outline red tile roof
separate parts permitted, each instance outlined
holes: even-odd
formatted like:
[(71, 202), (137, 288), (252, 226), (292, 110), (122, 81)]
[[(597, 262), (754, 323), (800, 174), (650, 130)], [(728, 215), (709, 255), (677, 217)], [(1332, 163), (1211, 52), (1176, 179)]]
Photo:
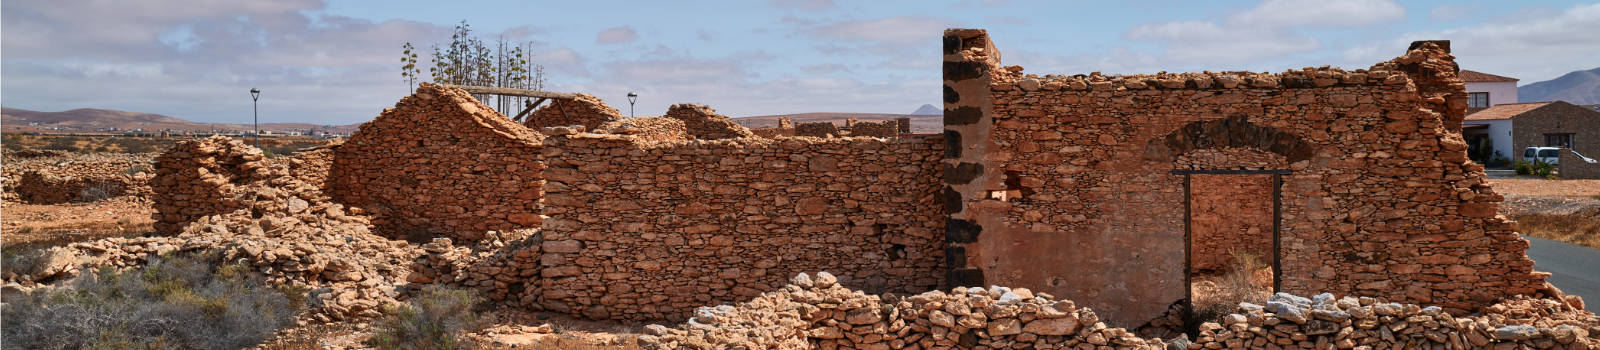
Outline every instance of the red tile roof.
[(1519, 79), (1484, 73), (1462, 69), (1458, 75), (1464, 82), (1517, 82)]
[(1465, 116), (1464, 120), (1493, 120), (1510, 119), (1516, 116), (1549, 104), (1554, 102), (1536, 102), (1532, 103), (1526, 103), (1506, 104), (1496, 105), (1480, 111)]

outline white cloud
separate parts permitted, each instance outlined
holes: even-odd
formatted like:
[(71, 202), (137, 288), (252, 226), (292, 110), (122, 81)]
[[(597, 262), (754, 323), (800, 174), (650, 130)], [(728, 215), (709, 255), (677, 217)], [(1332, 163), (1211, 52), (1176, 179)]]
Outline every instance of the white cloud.
[(1524, 84), (1555, 78), (1570, 71), (1592, 69), (1600, 65), (1600, 36), (1593, 35), (1600, 32), (1600, 4), (1585, 4), (1544, 16), (1513, 16), (1509, 19), (1448, 30), (1407, 33), (1393, 40), (1345, 49), (1342, 56), (1347, 60), (1375, 62), (1400, 55), (1409, 42), (1419, 40), (1446, 39), (1451, 41), (1452, 51), (1463, 68), (1522, 79)]
[(1358, 27), (1403, 19), (1406, 9), (1388, 0), (1358, 0), (1336, 1), (1300, 0), (1268, 0), (1249, 10), (1229, 16), (1221, 21), (1182, 21), (1155, 23), (1136, 26), (1125, 34), (1127, 39), (1164, 42), (1166, 59), (1174, 61), (1198, 61), (1202, 63), (1229, 63), (1272, 58), (1290, 54), (1311, 52), (1322, 48), (1323, 44), (1315, 37), (1299, 32), (1297, 28), (1335, 28)]
[(631, 42), (637, 39), (637, 32), (630, 26), (620, 26), (605, 29), (598, 33), (595, 43), (600, 44), (617, 44)]
[(1231, 16), (1227, 20), (1231, 26), (1245, 28), (1277, 28), (1311, 26), (1342, 27), (1359, 26), (1392, 21), (1403, 19), (1405, 15), (1405, 8), (1389, 0), (1267, 0), (1257, 7), (1248, 11)]
[(902, 44), (906, 43), (937, 42), (945, 28), (951, 27), (950, 22), (933, 18), (918, 16), (898, 16), (869, 20), (852, 20), (829, 23), (811, 28), (810, 32), (818, 35), (846, 40)]

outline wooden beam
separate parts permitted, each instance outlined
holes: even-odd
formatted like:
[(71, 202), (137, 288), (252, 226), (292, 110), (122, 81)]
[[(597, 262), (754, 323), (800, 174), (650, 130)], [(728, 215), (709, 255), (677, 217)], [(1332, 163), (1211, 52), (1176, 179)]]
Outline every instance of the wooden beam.
[(541, 104), (547, 100), (546, 98), (539, 98), (535, 101), (525, 101), (525, 106), (523, 110), (519, 112), (516, 116), (512, 118), (515, 121), (520, 123), (523, 122), (523, 118), (536, 108)]
[(541, 98), (554, 99), (564, 99), (569, 100), (577, 98), (577, 94), (532, 90), (508, 88), (456, 85), (444, 84), (445, 87), (459, 89), (466, 91), (471, 94), (487, 94), (507, 96), (517, 96)]

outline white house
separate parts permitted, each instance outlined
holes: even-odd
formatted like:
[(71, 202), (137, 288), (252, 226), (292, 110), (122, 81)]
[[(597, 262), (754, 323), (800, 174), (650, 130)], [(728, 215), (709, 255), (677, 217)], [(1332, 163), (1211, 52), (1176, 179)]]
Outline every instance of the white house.
[(1459, 76), (1465, 83), (1468, 94), (1468, 114), (1496, 105), (1515, 103), (1519, 103), (1517, 92), (1518, 79), (1462, 69)]
[(1518, 79), (1462, 69), (1458, 76), (1465, 82), (1468, 99), (1467, 117), (1463, 122), (1463, 133), (1472, 149), (1476, 150), (1482, 142), (1482, 138), (1488, 138), (1497, 155), (1510, 159), (1515, 159), (1517, 154), (1513, 148), (1512, 123), (1510, 117), (1525, 111), (1517, 108), (1498, 110), (1494, 113), (1482, 115), (1477, 113), (1493, 106), (1518, 103), (1517, 86)]

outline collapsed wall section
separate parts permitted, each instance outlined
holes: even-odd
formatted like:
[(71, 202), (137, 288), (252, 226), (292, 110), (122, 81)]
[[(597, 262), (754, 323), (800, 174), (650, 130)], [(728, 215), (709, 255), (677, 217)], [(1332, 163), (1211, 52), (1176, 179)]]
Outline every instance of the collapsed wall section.
[(542, 135), (527, 129), (479, 102), (464, 91), (423, 83), (418, 90), (361, 127), (352, 137), (336, 150), (327, 185), (329, 194), (338, 202), (362, 208), (370, 212), (378, 232), (394, 237), (421, 240), (434, 237), (448, 237), (468, 241), (479, 239), (485, 231), (537, 227), (541, 220), (539, 216), (543, 163), (540, 157)]
[(670, 107), (663, 117), (677, 119), (683, 121), (688, 133), (696, 139), (710, 140), (717, 139), (746, 138), (756, 136), (749, 129), (732, 121), (729, 117), (719, 114), (708, 106), (696, 104), (678, 104)]
[(1365, 70), (1307, 69), (1275, 74), (1239, 72), (1117, 76), (1089, 75), (1041, 77), (1021, 74), (1022, 67), (1001, 67), (999, 57), (983, 31), (954, 29), (945, 33), (946, 139), (950, 141), (946, 172), (952, 266), (950, 284), (968, 286), (999, 284), (1033, 288), (1093, 305), (1112, 324), (1134, 326), (1153, 318), (1185, 296), (1186, 182), (1176, 159), (1196, 150), (1246, 148), (1283, 157), (1282, 179), (1280, 280), (1282, 291), (1307, 294), (1324, 291), (1361, 296), (1398, 296), (1406, 302), (1443, 306), (1452, 310), (1473, 310), (1508, 295), (1537, 293), (1547, 286), (1523, 251), (1529, 246), (1495, 210), (1500, 197), (1485, 182), (1482, 167), (1467, 161), (1459, 129), (1465, 94), (1447, 47), (1424, 42), (1401, 57)]
[(177, 234), (188, 224), (204, 217), (232, 212), (248, 206), (248, 196), (255, 196), (248, 189), (262, 184), (274, 178), (263, 152), (259, 149), (245, 145), (241, 141), (220, 136), (178, 143), (155, 159), (156, 175), (150, 180), (152, 205), (156, 211), (152, 216), (154, 229), (159, 233), (168, 235)]
[(545, 127), (552, 127), (582, 125), (588, 130), (594, 130), (607, 123), (626, 119), (619, 111), (606, 104), (598, 97), (586, 94), (577, 94), (575, 99), (552, 99), (550, 104), (529, 113), (523, 125), (532, 130), (539, 130)]
[(937, 159), (943, 151), (940, 138), (889, 140), (864, 138), (820, 139), (812, 138), (704, 140), (648, 143), (626, 135), (584, 134), (550, 136), (545, 152), (548, 162), (543, 231), (541, 285), (543, 306), (554, 311), (611, 319), (684, 319), (693, 308), (703, 305), (745, 300), (781, 286), (788, 275), (809, 270), (839, 271), (844, 284), (876, 291), (915, 292), (937, 287), (943, 263), (942, 222), (938, 207)]

